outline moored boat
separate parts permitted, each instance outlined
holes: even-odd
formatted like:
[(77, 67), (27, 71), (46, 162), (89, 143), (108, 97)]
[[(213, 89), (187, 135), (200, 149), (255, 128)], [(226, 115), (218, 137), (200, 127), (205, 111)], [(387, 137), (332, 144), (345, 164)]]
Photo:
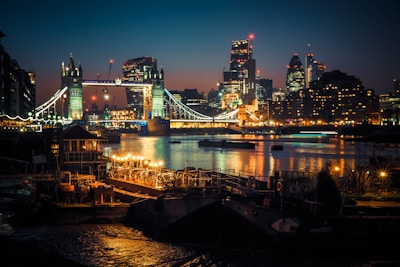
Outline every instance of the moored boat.
[(182, 142), (179, 140), (169, 140), (168, 143), (175, 144), (179, 144)]
[(112, 185), (116, 188), (115, 192), (117, 197), (124, 202), (132, 203), (129, 219), (133, 224), (141, 228), (148, 234), (154, 236), (159, 236), (173, 224), (194, 212), (207, 206), (221, 201), (221, 197), (219, 189), (219, 181), (221, 174), (211, 170), (199, 170), (187, 168), (184, 170), (172, 170), (156, 167), (158, 168), (134, 164), (130, 166), (115, 166), (110, 170), (108, 179), (103, 180), (108, 184)]
[(58, 183), (58, 188), (57, 197), (51, 201), (53, 220), (59, 224), (75, 224), (93, 222), (107, 222), (124, 221), (127, 215), (130, 205), (119, 201), (115, 197), (114, 187), (97, 180), (95, 176), (86, 174), (85, 175), (73, 174), (69, 171), (65, 171), (60, 173), (60, 179)]
[[(319, 175), (315, 176), (311, 173), (299, 172), (281, 172), (272, 177), (266, 190), (259, 190), (259, 186), (238, 186), (234, 190), (230, 190), (228, 195), (221, 204), (238, 214), (247, 221), (249, 225), (263, 235), (271, 237), (275, 236), (293, 238), (315, 237), (321, 240), (329, 240), (325, 238), (349, 239), (356, 236), (360, 237), (394, 235), (398, 236), (400, 232), (400, 203), (396, 201), (361, 201), (349, 202), (341, 199), (340, 192), (326, 186), (330, 184), (321, 185), (326, 181), (321, 177), (322, 184), (318, 186)], [(255, 194), (244, 193), (254, 190)], [(318, 194), (320, 198), (314, 198)]]
[(283, 145), (281, 145), (275, 144), (277, 145), (272, 145), (271, 148), (272, 151), (276, 151), (283, 150)]
[(201, 146), (217, 147), (224, 148), (237, 148), (250, 149), (254, 149), (256, 144), (251, 142), (246, 141), (242, 142), (236, 141), (229, 141), (225, 140), (217, 141), (213, 141), (209, 139), (203, 139), (198, 142), (198, 145)]

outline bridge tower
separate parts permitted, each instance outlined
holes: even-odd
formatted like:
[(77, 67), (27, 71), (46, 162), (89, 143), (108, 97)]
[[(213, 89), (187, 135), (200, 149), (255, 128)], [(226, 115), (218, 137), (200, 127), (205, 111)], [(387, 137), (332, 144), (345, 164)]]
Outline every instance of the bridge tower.
[(162, 67), (160, 72), (158, 72), (152, 73), (153, 77), (151, 79), (153, 85), (152, 88), (152, 117), (155, 118), (159, 118), (164, 119), (164, 73)]
[[(162, 69), (158, 72), (157, 63), (157, 59), (153, 57), (146, 56), (127, 60), (122, 64), (123, 76), (124, 81), (143, 83), (143, 92), (138, 92), (133, 88), (126, 88), (128, 106), (132, 109), (136, 111), (138, 117), (146, 120), (154, 118), (159, 118), (164, 119), (164, 73)], [(147, 86), (151, 84), (151, 87)]]
[(71, 54), (69, 60), (68, 66), (65, 66), (63, 61), (62, 63), (61, 76), (62, 88), (68, 87), (68, 97), (67, 95), (68, 102), (68, 106), (67, 117), (76, 120), (82, 120), (83, 116), (82, 81), (82, 69), (80, 64), (76, 67), (73, 60), (72, 53)]

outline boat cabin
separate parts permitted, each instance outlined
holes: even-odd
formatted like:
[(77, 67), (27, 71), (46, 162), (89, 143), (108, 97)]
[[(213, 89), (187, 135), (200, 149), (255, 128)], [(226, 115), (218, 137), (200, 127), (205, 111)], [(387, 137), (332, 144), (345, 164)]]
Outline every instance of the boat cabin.
[(87, 131), (80, 125), (74, 125), (64, 130), (62, 137), (62, 157), (60, 160), (61, 169), (77, 173), (94, 174), (98, 177), (106, 177), (107, 163), (111, 161), (109, 158), (103, 155), (103, 149), (108, 143), (108, 139), (96, 136)]

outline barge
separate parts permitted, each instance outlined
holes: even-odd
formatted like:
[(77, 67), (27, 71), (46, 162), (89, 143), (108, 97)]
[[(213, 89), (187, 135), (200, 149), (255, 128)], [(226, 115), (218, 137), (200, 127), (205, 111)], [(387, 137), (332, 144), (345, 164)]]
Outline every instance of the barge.
[(246, 141), (242, 142), (236, 141), (229, 141), (225, 140), (217, 141), (213, 141), (209, 139), (202, 139), (204, 140), (200, 140), (198, 143), (199, 146), (216, 147), (223, 148), (235, 148), (250, 149), (254, 149), (256, 145), (255, 143), (250, 142)]
[(109, 178), (102, 180), (115, 188), (115, 196), (123, 202), (127, 203), (131, 203), (131, 208), (128, 222), (140, 228), (149, 235), (155, 237), (159, 237), (172, 225), (193, 213), (210, 205), (221, 202), (221, 193), (220, 189), (223, 178), (220, 172), (209, 170), (195, 170), (188, 168), (184, 170), (172, 170), (161, 168), (150, 168), (138, 166), (116, 166), (109, 170)]

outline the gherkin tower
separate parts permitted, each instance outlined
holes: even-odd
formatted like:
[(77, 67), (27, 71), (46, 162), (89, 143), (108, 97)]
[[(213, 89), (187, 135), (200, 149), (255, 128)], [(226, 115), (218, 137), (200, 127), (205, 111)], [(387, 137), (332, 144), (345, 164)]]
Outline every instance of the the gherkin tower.
[(287, 93), (296, 92), (301, 89), (305, 88), (305, 75), (304, 68), (299, 57), (297, 53), (294, 53), (292, 57), (288, 66), (287, 66), (286, 87)]

